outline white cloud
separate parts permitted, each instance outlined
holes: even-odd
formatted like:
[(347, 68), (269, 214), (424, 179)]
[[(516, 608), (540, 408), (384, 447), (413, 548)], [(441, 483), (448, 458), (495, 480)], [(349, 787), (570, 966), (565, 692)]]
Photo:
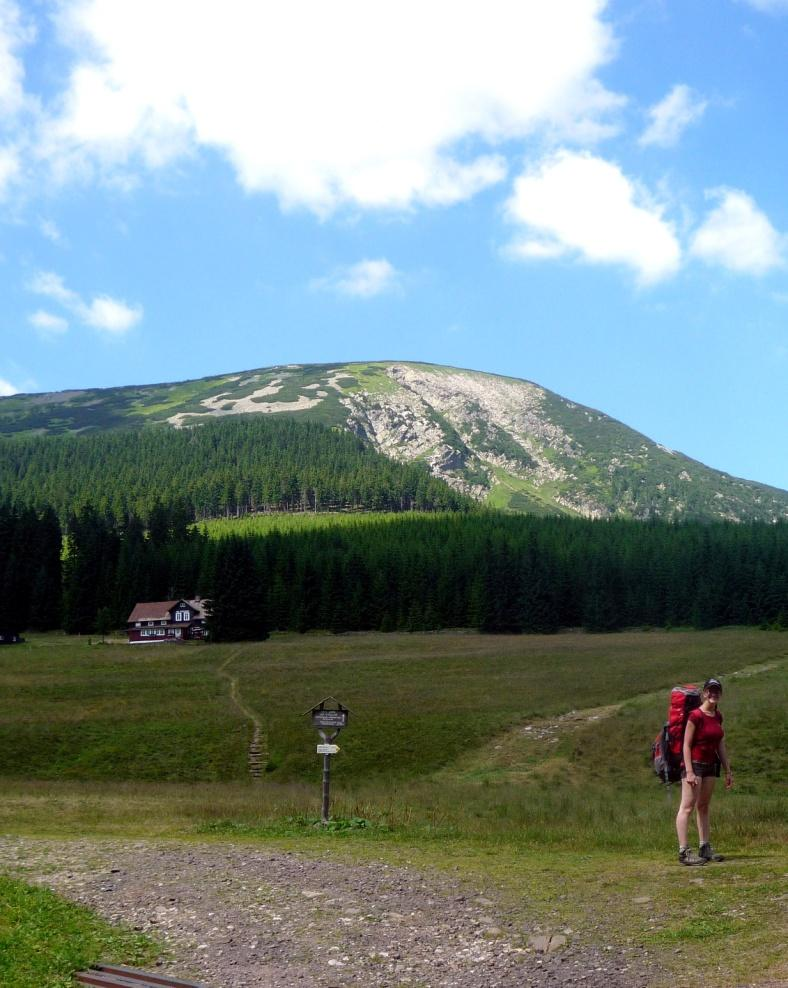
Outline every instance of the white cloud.
[(399, 274), (387, 259), (380, 259), (365, 259), (346, 268), (335, 271), (331, 276), (313, 281), (311, 287), (315, 290), (326, 290), (341, 295), (359, 298), (370, 298), (392, 290), (399, 284)]
[(759, 275), (781, 266), (784, 262), (786, 238), (775, 230), (766, 216), (747, 193), (737, 189), (720, 188), (706, 193), (710, 197), (719, 200), (719, 205), (710, 212), (691, 240), (690, 251), (693, 255), (711, 264), (718, 264), (735, 272)]
[(780, 14), (778, 13), (788, 12), (788, 0), (743, 0), (745, 3), (762, 12)]
[(31, 39), (31, 32), (23, 25), (19, 7), (11, 0), (0, 0), (0, 120), (13, 116), (23, 109), (27, 100), (24, 91), (24, 70), (22, 62), (18, 55), (18, 50)]
[(661, 147), (675, 147), (686, 128), (700, 119), (708, 106), (708, 101), (684, 84), (674, 86), (662, 100), (649, 109), (650, 123), (639, 139), (639, 143), (643, 146), (655, 145)]
[(62, 234), (56, 223), (47, 219), (41, 219), (39, 223), (39, 228), (42, 235), (52, 243), (57, 244), (62, 242)]
[(31, 292), (51, 298), (60, 304), (84, 324), (111, 335), (122, 335), (138, 323), (143, 318), (143, 308), (139, 305), (130, 306), (126, 302), (107, 295), (94, 296), (90, 302), (85, 302), (78, 293), (67, 287), (62, 277), (53, 272), (39, 272), (27, 286)]
[(19, 154), (17, 148), (10, 146), (0, 147), (0, 198), (4, 195), (8, 187), (11, 183), (19, 174), (21, 170), (21, 163)]
[(246, 190), (275, 193), (284, 206), (301, 205), (324, 214), (344, 204), (401, 208), (419, 204), (451, 204), (503, 179), (506, 167), (496, 148), (504, 142), (542, 132), (589, 140), (610, 133), (609, 117), (623, 102), (593, 76), (616, 53), (612, 30), (602, 19), (607, 0), (553, 0), (549, 3), (489, 0), (481, 17), (477, 0), (341, 0), (291, 0), (287, 3), (211, 0), (142, 0), (122, 5), (113, 0), (72, 0), (59, 15), (60, 35), (77, 53), (67, 88), (38, 148), (61, 173), (93, 166), (108, 170), (159, 166), (198, 148), (212, 148), (226, 156)]
[(102, 295), (93, 298), (90, 305), (85, 308), (83, 318), (84, 322), (91, 327), (116, 335), (121, 335), (129, 330), (141, 320), (143, 313), (141, 306), (129, 306), (124, 301), (115, 299), (106, 295)]
[(67, 288), (62, 277), (53, 272), (38, 272), (27, 286), (30, 291), (53, 299), (72, 311), (78, 309), (82, 303), (77, 293)]
[(561, 242), (535, 239), (523, 239), (514, 242), (511, 246), (511, 253), (523, 259), (546, 260), (558, 258), (566, 252), (566, 248)]
[(37, 310), (28, 317), (29, 323), (38, 330), (40, 334), (46, 337), (63, 334), (67, 331), (69, 325), (66, 319), (43, 310)]
[(561, 150), (518, 177), (507, 207), (510, 220), (524, 227), (524, 232), (509, 245), (509, 253), (527, 260), (556, 257), (563, 254), (578, 255), (587, 262), (623, 265), (632, 268), (642, 283), (654, 282), (674, 274), (680, 263), (681, 251), (673, 226), (663, 218), (661, 207), (624, 175), (618, 166), (590, 154)]
[(10, 396), (19, 392), (18, 388), (6, 379), (0, 378), (0, 396)]

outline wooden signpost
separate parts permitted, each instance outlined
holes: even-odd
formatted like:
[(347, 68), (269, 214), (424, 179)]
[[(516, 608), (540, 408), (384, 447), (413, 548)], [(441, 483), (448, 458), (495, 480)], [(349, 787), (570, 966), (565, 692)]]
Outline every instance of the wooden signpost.
[[(317, 753), (323, 755), (322, 803), (321, 814), (321, 824), (326, 825), (329, 821), (330, 769), (331, 756), (335, 754), (340, 750), (338, 745), (333, 743), (342, 728), (346, 727), (348, 722), (349, 709), (330, 696), (323, 699), (306, 713), (311, 716), (312, 724), (318, 731), (323, 743), (317, 745)], [(336, 706), (325, 706), (330, 703)]]

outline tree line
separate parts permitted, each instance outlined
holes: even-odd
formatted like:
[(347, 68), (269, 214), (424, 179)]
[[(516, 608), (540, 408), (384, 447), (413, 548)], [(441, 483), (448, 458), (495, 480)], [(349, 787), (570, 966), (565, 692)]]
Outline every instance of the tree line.
[(439, 479), (432, 477), (424, 463), (403, 464), (390, 460), (350, 433), (315, 423), (253, 415), (208, 422), (178, 430), (162, 425), (140, 430), (77, 435), (0, 438), (0, 492), (40, 511), (46, 505), (53, 507), (63, 525), (71, 514), (88, 504), (120, 525), (131, 516), (146, 518), (159, 502), (180, 504), (194, 520), (268, 510), (287, 511), (367, 510), (371, 511), (456, 510), (469, 507), (472, 502)]
[(0, 632), (17, 632), (27, 628), (45, 631), (60, 627), (62, 582), (61, 559), (62, 533), (56, 514), (50, 506), (39, 511), (0, 503)]
[(629, 627), (752, 625), (788, 627), (788, 524), (602, 521), (556, 517), (513, 516), (492, 511), (370, 519), (363, 525), (212, 539), (191, 524), (182, 508), (157, 505), (145, 524), (134, 515), (121, 524), (88, 505), (68, 522), (62, 564), (59, 550), (60, 530), (53, 510), (3, 508), (0, 514), (0, 593), (5, 621), (16, 619), (15, 629), (63, 627), (68, 633), (91, 633), (106, 627), (122, 627), (136, 602), (200, 595), (213, 600), (211, 631), (215, 640), (262, 638), (269, 630), (412, 631), (469, 626), (490, 633), (550, 633), (569, 626), (609, 632)]

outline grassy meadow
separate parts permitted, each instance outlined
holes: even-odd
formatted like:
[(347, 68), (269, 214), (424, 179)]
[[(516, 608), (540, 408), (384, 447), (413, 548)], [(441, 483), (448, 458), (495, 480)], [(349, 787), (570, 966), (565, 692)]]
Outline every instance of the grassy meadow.
[(349, 528), (383, 523), (394, 520), (411, 519), (433, 519), (445, 516), (439, 512), (408, 511), (404, 512), (375, 512), (371, 511), (345, 512), (264, 512), (235, 517), (218, 517), (194, 523), (196, 528), (207, 533), (210, 538), (260, 536), (264, 536), (274, 532), (286, 534), (336, 527)]
[[(90, 835), (267, 842), (310, 853), (447, 868), (502, 891), (525, 917), (642, 946), (682, 972), (687, 951), (709, 965), (720, 985), (788, 974), (781, 959), (782, 913), (774, 908), (786, 872), (785, 713), (788, 688), (788, 634), (723, 628), (711, 632), (655, 631), (611, 635), (483, 636), (471, 633), (412, 634), (278, 635), (261, 644), (135, 648), (46, 635), (0, 651), (0, 831), (65, 837)], [(668, 689), (675, 682), (698, 681), (712, 674), (723, 677), (727, 737), (736, 776), (735, 789), (714, 795), (713, 841), (730, 856), (723, 865), (681, 870), (675, 859), (676, 792), (665, 794), (649, 769), (648, 749), (665, 715)], [(313, 825), (319, 810), (321, 762), (305, 710), (330, 693), (352, 710), (332, 771), (334, 825), (327, 831)], [(233, 698), (262, 723), (267, 762), (261, 782), (250, 781), (245, 752), (253, 724)]]

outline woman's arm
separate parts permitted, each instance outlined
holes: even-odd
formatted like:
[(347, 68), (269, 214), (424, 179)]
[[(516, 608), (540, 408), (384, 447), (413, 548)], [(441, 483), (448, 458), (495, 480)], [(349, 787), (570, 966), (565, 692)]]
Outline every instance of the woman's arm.
[(688, 718), (685, 730), (683, 745), (683, 760), (684, 764), (686, 781), (691, 785), (697, 784), (698, 780), (694, 773), (692, 768), (691, 751), (692, 743), (695, 733), (695, 722)]
[(723, 767), (725, 770), (725, 780), (726, 788), (729, 789), (733, 786), (733, 776), (729, 758), (727, 752), (725, 741), (722, 739), (718, 746), (718, 755)]

